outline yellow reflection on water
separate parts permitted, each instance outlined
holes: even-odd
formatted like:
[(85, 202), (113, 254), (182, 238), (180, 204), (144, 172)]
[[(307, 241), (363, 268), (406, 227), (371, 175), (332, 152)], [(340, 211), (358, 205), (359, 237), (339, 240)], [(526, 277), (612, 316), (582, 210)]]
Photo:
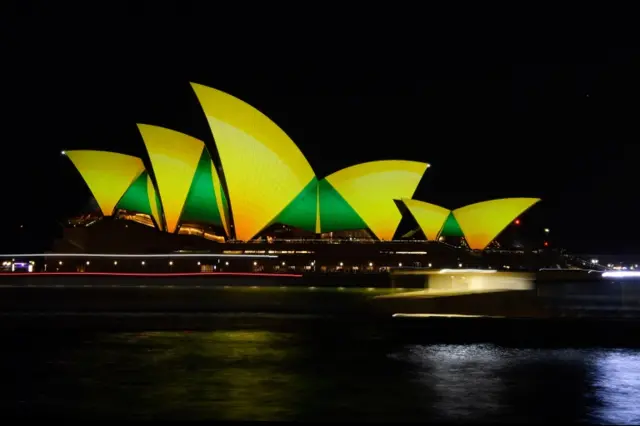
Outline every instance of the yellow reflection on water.
[[(287, 346), (288, 335), (261, 331), (215, 331), (211, 332), (165, 332), (133, 333), (109, 335), (95, 342), (104, 348), (99, 358), (88, 361), (95, 370), (90, 374), (91, 379), (83, 382), (85, 394), (94, 396), (103, 392), (107, 394), (104, 407), (97, 407), (94, 401), (102, 399), (91, 397), (92, 407), (84, 407), (92, 412), (107, 411), (117, 417), (119, 412), (128, 416), (133, 412), (137, 413), (136, 418), (169, 418), (192, 419), (214, 418), (224, 420), (284, 420), (292, 418), (299, 387), (296, 376), (281, 367), (293, 353)], [(126, 352), (118, 349), (125, 345), (129, 348)], [(109, 375), (100, 377), (100, 370)], [(131, 388), (137, 388), (139, 392), (131, 392)], [(85, 366), (88, 360), (82, 359)]]

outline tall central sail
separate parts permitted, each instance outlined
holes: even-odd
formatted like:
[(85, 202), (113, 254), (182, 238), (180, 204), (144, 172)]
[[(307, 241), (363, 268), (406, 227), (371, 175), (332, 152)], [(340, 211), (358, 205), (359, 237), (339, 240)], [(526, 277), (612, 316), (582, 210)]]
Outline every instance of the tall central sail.
[(248, 104), (222, 91), (192, 83), (193, 88), (206, 116), (216, 144), (227, 186), (229, 201), (233, 217), (236, 240), (249, 240), (263, 229), (307, 187), (315, 177), (313, 170), (302, 153), (285, 132), (266, 116)]

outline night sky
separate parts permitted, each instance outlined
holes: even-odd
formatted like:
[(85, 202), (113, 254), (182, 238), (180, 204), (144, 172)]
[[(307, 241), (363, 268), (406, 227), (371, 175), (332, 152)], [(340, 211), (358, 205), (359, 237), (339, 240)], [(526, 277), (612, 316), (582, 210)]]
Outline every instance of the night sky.
[(426, 48), (420, 50), (342, 45), (340, 49), (294, 43), (270, 45), (256, 41), (241, 49), (217, 49), (205, 39), (206, 28), (130, 26), (101, 28), (15, 20), (3, 26), (2, 133), (1, 177), (4, 190), (3, 248), (19, 237), (45, 242), (60, 232), (55, 223), (77, 213), (87, 202), (88, 192), (71, 163), (59, 154), (62, 149), (103, 149), (144, 156), (144, 146), (135, 126), (137, 122), (166, 126), (212, 143), (212, 138), (189, 82), (199, 82), (228, 92), (258, 108), (284, 129), (299, 146), (320, 178), (357, 162), (386, 159), (411, 159), (432, 164), (414, 197), (452, 208), (487, 199), (516, 196), (539, 197), (544, 200), (524, 217), (522, 226), (549, 227), (553, 244), (581, 252), (612, 252), (639, 253), (638, 165), (640, 150), (640, 51), (620, 49), (564, 50), (511, 54), (509, 50)]

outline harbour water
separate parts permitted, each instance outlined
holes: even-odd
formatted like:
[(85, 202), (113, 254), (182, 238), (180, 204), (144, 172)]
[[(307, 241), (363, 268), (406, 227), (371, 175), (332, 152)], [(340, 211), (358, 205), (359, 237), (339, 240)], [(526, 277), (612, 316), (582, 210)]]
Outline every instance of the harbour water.
[(331, 323), (320, 318), (303, 320), (285, 315), (278, 321), (262, 322), (255, 320), (209, 331), (121, 332), (6, 330), (1, 332), (0, 368), (2, 393), (0, 409), (7, 416), (119, 419), (162, 419), (371, 421), (516, 422), (575, 421), (611, 424), (638, 424), (640, 420), (640, 350), (620, 348), (503, 347), (492, 344), (432, 344), (388, 338), (374, 328)]

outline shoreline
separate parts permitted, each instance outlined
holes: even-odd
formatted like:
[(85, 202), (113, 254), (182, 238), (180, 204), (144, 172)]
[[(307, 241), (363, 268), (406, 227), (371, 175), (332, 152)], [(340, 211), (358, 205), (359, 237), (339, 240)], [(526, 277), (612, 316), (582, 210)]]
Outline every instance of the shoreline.
[(634, 343), (640, 329), (640, 294), (633, 284), (562, 282), (555, 284), (542, 283), (533, 288), (507, 289), (424, 288), (424, 280), (419, 287), (381, 287), (368, 280), (356, 282), (349, 274), (342, 280), (326, 279), (321, 282), (310, 282), (304, 278), (260, 276), (256, 277), (210, 277), (206, 275), (159, 277), (130, 277), (62, 275), (44, 276), (26, 274), (0, 278), (0, 329), (113, 331), (142, 330), (210, 330), (222, 327), (273, 327), (277, 328), (316, 327), (315, 323), (323, 323), (337, 329), (355, 327), (371, 332), (381, 332), (391, 339), (397, 337), (435, 341), (536, 341), (541, 345), (547, 340), (560, 342), (578, 340), (581, 334), (590, 334), (587, 340), (598, 342), (617, 341)]

